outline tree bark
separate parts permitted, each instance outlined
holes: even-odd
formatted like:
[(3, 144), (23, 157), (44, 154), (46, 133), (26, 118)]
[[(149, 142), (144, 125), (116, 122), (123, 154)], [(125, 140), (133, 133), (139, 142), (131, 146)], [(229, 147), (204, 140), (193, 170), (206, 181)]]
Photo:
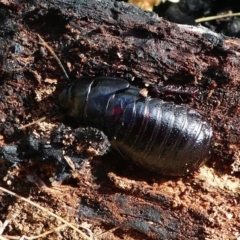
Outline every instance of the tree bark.
[[(113, 160), (108, 155), (103, 163), (94, 160), (91, 164), (91, 173), (79, 175), (78, 181), (82, 188), (77, 190), (80, 198), (79, 213), (81, 218), (98, 224), (104, 229), (108, 226), (119, 226), (123, 229), (134, 229), (141, 233), (126, 231), (129, 237), (144, 239), (146, 235), (155, 239), (198, 239), (202, 238), (217, 239), (222, 238), (227, 239), (239, 236), (239, 212), (240, 134), (240, 70), (240, 39), (232, 39), (199, 26), (178, 25), (167, 21), (150, 12), (144, 12), (136, 7), (122, 2), (89, 0), (72, 1), (73, 0), (23, 1), (12, 3), (0, 0), (0, 42), (0, 57), (1, 61), (0, 76), (0, 147), (22, 144), (22, 140), (32, 132), (48, 141), (50, 138), (51, 126), (56, 126), (64, 120), (60, 113), (56, 118), (49, 118), (39, 125), (35, 125), (23, 130), (18, 128), (47, 114), (51, 110), (57, 108), (57, 95), (67, 83), (59, 66), (48, 51), (41, 44), (38, 34), (52, 47), (63, 63), (73, 80), (82, 76), (97, 76), (104, 75), (122, 77), (139, 87), (160, 86), (177, 89), (190, 93), (195, 91), (198, 95), (194, 99), (186, 98), (184, 102), (175, 95), (163, 95), (163, 99), (192, 107), (202, 114), (214, 129), (215, 144), (212, 157), (207, 167), (203, 167), (199, 172), (185, 178), (169, 178), (158, 176), (121, 160)], [(127, 171), (118, 170), (111, 165), (116, 163)], [(123, 238), (124, 231), (111, 236)], [(98, 176), (99, 164), (104, 177)], [(85, 182), (91, 183), (90, 188)], [(135, 168), (140, 169), (136, 173)]]

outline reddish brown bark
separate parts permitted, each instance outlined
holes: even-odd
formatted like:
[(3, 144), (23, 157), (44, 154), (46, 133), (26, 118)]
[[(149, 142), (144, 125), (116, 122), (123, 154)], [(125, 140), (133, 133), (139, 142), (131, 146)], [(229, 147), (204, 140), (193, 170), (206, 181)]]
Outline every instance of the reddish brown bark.
[[(53, 200), (48, 208), (60, 207), (66, 204), (80, 212), (80, 220), (93, 223), (93, 232), (99, 224), (102, 230), (117, 226), (129, 231), (118, 231), (108, 238), (122, 238), (127, 235), (135, 239), (145, 239), (146, 235), (156, 239), (189, 239), (205, 237), (212, 239), (231, 238), (239, 234), (239, 199), (240, 135), (240, 91), (239, 87), (240, 73), (240, 41), (220, 35), (200, 26), (196, 27), (173, 24), (128, 4), (105, 1), (69, 1), (36, 1), (30, 4), (26, 0), (19, 3), (9, 3), (1, 0), (0, 7), (2, 15), (0, 33), (1, 42), (0, 51), (1, 63), (0, 74), (0, 136), (1, 146), (17, 145), (31, 132), (48, 141), (53, 127), (58, 126), (64, 119), (60, 113), (53, 118), (47, 117), (46, 121), (22, 131), (19, 127), (48, 114), (50, 110), (57, 108), (57, 95), (67, 83), (56, 61), (40, 43), (37, 34), (41, 35), (55, 51), (70, 73), (71, 80), (85, 75), (92, 76), (107, 75), (128, 78), (133, 84), (143, 87), (150, 85), (157, 85), (197, 91), (198, 96), (194, 99), (183, 102), (173, 95), (162, 96), (165, 99), (188, 105), (198, 110), (214, 128), (215, 144), (212, 158), (206, 167), (186, 178), (176, 179), (163, 178), (127, 162), (108, 156), (104, 159), (91, 161), (91, 165), (78, 171), (73, 177), (79, 187), (74, 188), (73, 198), (69, 203), (49, 190), (35, 197), (37, 201), (50, 195)], [(90, 148), (82, 143), (75, 146), (68, 137), (74, 149), (88, 152), (97, 147), (98, 140)], [(69, 187), (60, 195), (70, 197), (73, 190)], [(5, 207), (1, 215), (3, 219), (11, 215)], [(30, 184), (26, 189), (26, 194), (31, 196), (34, 191)], [(14, 181), (13, 185), (16, 191), (24, 192), (20, 186)], [(29, 164), (21, 166), (21, 171), (26, 174)], [(41, 173), (49, 175), (45, 164)], [(25, 179), (25, 175), (12, 175), (16, 178)], [(13, 205), (6, 197), (6, 206)], [(4, 166), (2, 176), (6, 175), (7, 170)], [(100, 152), (95, 149), (96, 156)], [(70, 217), (63, 211), (64, 216)]]

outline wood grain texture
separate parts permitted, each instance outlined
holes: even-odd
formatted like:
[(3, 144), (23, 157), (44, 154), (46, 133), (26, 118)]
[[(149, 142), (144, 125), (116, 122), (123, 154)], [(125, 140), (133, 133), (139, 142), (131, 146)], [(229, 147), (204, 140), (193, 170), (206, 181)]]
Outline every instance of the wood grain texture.
[[(163, 178), (112, 155), (91, 161), (87, 167), (81, 169), (73, 176), (77, 187), (65, 189), (60, 195), (42, 191), (43, 196), (36, 197), (36, 201), (51, 195), (52, 201), (49, 206), (53, 208), (69, 204), (78, 211), (81, 221), (87, 221), (100, 227), (103, 231), (115, 226), (120, 226), (123, 231), (117, 231), (102, 239), (116, 239), (120, 238), (145, 239), (147, 237), (157, 239), (227, 239), (239, 236), (239, 213), (240, 133), (240, 84), (240, 41), (223, 36), (200, 26), (195, 27), (170, 23), (149, 12), (144, 12), (136, 7), (121, 2), (92, 0), (66, 1), (23, 1), (16, 3), (0, 1), (1, 21), (0, 32), (0, 119), (0, 147), (15, 146), (15, 157), (27, 161), (20, 149), (23, 139), (29, 139), (29, 133), (33, 132), (37, 138), (44, 142), (43, 145), (56, 150), (51, 135), (54, 128), (63, 122), (63, 115), (59, 113), (55, 118), (50, 118), (40, 124), (34, 125), (25, 130), (20, 130), (19, 127), (39, 118), (58, 108), (57, 95), (68, 84), (57, 63), (39, 41), (37, 33), (52, 47), (67, 69), (73, 80), (82, 76), (99, 76), (104, 75), (122, 77), (139, 87), (152, 86), (164, 86), (197, 91), (196, 99), (187, 99), (183, 101), (176, 96), (166, 95), (163, 99), (190, 106), (201, 113), (214, 129), (215, 141), (214, 154), (207, 167), (201, 168), (199, 172), (185, 178)], [(101, 155), (97, 149), (98, 139), (91, 147), (72, 141), (68, 131), (68, 137), (64, 136), (63, 147), (64, 151), (85, 151), (83, 158), (89, 159), (93, 155)], [(23, 175), (16, 174), (15, 190), (26, 193), (18, 183), (17, 179), (25, 179), (27, 164), (22, 166)], [(1, 213), (2, 218), (9, 216), (8, 209), (4, 208)], [(27, 193), (31, 197), (31, 186), (24, 186)], [(8, 170), (3, 166), (1, 176), (6, 176)], [(14, 205), (10, 200), (5, 200), (5, 207)], [(45, 150), (44, 159), (53, 153)], [(38, 160), (39, 168), (44, 164)], [(14, 222), (13, 229), (19, 228)]]

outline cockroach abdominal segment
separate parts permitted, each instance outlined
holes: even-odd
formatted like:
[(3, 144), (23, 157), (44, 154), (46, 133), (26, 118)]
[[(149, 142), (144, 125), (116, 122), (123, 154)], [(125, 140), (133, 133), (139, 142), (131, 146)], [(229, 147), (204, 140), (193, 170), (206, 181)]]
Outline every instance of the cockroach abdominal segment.
[(140, 94), (140, 89), (131, 85), (124, 79), (111, 77), (99, 77), (95, 78), (85, 77), (66, 87), (60, 95), (60, 105), (66, 110), (67, 114), (80, 124), (97, 128), (105, 133), (108, 137), (113, 148), (118, 150), (125, 156), (151, 170), (164, 175), (181, 176), (198, 169), (200, 165), (209, 159), (213, 140), (213, 134), (211, 126), (203, 120), (203, 117), (193, 109), (183, 106), (177, 105), (172, 102), (166, 102), (160, 99), (156, 98), (145, 97)]

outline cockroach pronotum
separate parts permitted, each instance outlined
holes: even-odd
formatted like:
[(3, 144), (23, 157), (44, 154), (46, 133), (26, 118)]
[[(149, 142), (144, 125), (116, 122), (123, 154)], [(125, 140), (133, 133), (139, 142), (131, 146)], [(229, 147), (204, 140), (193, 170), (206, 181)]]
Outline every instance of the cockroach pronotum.
[(119, 151), (123, 155), (151, 170), (164, 175), (181, 176), (193, 171), (210, 158), (211, 149), (213, 141), (213, 134), (211, 126), (203, 120), (202, 116), (194, 110), (185, 106), (177, 105), (172, 102), (166, 102), (157, 98), (143, 97), (140, 93), (140, 89), (131, 85), (124, 79), (111, 77), (99, 77), (95, 78), (85, 77), (66, 87), (60, 95), (60, 104), (67, 112), (67, 114), (80, 124), (94, 127), (104, 132), (108, 137), (113, 148)]

